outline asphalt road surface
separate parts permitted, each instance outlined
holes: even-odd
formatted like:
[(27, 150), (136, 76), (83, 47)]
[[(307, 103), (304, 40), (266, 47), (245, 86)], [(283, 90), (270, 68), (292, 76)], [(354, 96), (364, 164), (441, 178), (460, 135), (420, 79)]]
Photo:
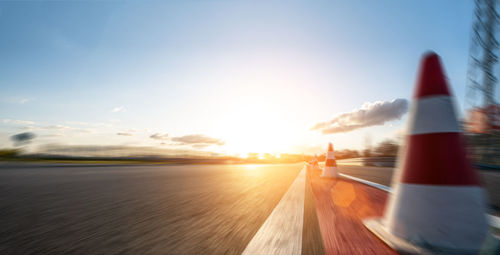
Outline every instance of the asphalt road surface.
[(232, 165), (137, 166), (79, 167), (64, 167), (0, 169), (0, 254), (240, 254), (276, 206), (301, 169), (304, 164), (258, 166)]

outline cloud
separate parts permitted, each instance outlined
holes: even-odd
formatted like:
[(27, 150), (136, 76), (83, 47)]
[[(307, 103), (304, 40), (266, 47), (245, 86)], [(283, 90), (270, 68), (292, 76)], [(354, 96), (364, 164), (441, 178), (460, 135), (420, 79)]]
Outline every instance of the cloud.
[(203, 149), (211, 145), (209, 144), (194, 144), (193, 143), (192, 148), (199, 149)]
[(50, 126), (45, 126), (44, 129), (53, 130), (68, 130), (72, 128), (68, 126), (58, 125), (48, 125)]
[(110, 128), (114, 125), (109, 123), (103, 122), (92, 123), (84, 122), (66, 121), (65, 123), (69, 125), (76, 126), (84, 126), (94, 128)]
[(50, 125), (48, 126), (42, 126), (37, 129), (42, 130), (49, 130), (68, 131), (72, 131), (86, 133), (91, 133), (92, 131), (93, 130), (82, 128), (74, 128), (69, 126), (59, 125)]
[(23, 98), (18, 101), (20, 104), (23, 104), (32, 100), (28, 98)]
[(120, 136), (133, 136), (133, 134), (124, 132), (118, 132), (117, 135)]
[(65, 123), (72, 125), (81, 125), (86, 126), (90, 124), (86, 122), (74, 121), (66, 121)]
[(33, 133), (29, 132), (25, 132), (21, 133), (14, 135), (11, 136), (11, 140), (13, 140), (16, 146), (24, 145), (30, 143), (32, 139), (33, 139), (37, 136)]
[(207, 145), (205, 147), (209, 145), (216, 145), (220, 146), (226, 144), (223, 140), (206, 136), (207, 135), (197, 134), (192, 134), (194, 135), (189, 135), (178, 137), (172, 137), (171, 141), (178, 142), (181, 144), (188, 144), (193, 145), (193, 147), (201, 148), (203, 145)]
[(25, 124), (23, 125), (26, 125), (20, 128), (24, 130), (41, 131), (71, 131), (85, 133), (92, 133), (93, 131), (94, 130), (83, 128), (76, 128), (68, 126), (62, 125), (56, 124), (58, 125), (40, 125), (30, 121), (10, 120), (6, 121), (5, 119), (4, 122), (5, 123)]
[(395, 99), (391, 101), (378, 101), (371, 103), (364, 103), (360, 109), (356, 109), (350, 112), (339, 114), (329, 121), (317, 123), (310, 130), (319, 130), (324, 134), (329, 134), (347, 132), (366, 127), (378, 125), (382, 125), (389, 121), (400, 119), (408, 110), (408, 103), (406, 99)]
[(120, 112), (124, 112), (125, 110), (126, 109), (122, 106), (118, 107), (114, 107), (111, 111), (113, 113)]
[(8, 124), (26, 125), (31, 125), (35, 124), (35, 122), (26, 120), (17, 120), (7, 119), (3, 119), (3, 121), (1, 122)]
[(154, 133), (156, 134), (151, 135), (150, 137), (151, 139), (160, 140), (167, 140), (169, 136), (167, 135), (169, 134)]
[(42, 137), (51, 138), (58, 137), (62, 137), (66, 135), (58, 133), (57, 133), (55, 134), (50, 134), (42, 135)]

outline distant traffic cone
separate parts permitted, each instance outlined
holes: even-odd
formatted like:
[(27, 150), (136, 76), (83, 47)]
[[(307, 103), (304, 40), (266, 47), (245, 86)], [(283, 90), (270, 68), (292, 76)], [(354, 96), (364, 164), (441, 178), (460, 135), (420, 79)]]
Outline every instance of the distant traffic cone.
[(338, 173), (337, 166), (334, 153), (333, 147), (332, 143), (329, 143), (329, 145), (326, 157), (325, 165), (322, 172), (322, 177), (337, 177)]
[(388, 205), (384, 219), (373, 220), (365, 220), (365, 226), (390, 246), (401, 253), (462, 254), (476, 254), (488, 236), (488, 225), (486, 217), (486, 206), (484, 192), (480, 185), (477, 175), (467, 158), (460, 126), (457, 120), (450, 92), (438, 56), (434, 53), (429, 53), (423, 56), (419, 75), (409, 116), (409, 122), (405, 145), (402, 149), (393, 181), (393, 192)]
[(312, 162), (312, 169), (315, 170), (321, 170), (321, 168), (319, 166), (317, 156), (315, 155)]
[(319, 168), (318, 160), (315, 156), (313, 162), (313, 169), (316, 170), (321, 170), (321, 168)]

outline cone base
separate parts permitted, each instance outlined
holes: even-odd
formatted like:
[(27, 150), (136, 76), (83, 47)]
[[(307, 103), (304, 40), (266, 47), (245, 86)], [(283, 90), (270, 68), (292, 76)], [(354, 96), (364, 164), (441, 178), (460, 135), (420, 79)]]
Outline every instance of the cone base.
[(423, 247), (409, 242), (401, 238), (394, 235), (387, 231), (383, 223), (383, 219), (367, 219), (363, 221), (365, 227), (369, 230), (390, 247), (395, 250), (399, 253), (404, 254), (454, 254), (459, 255), (478, 254), (479, 250), (458, 250), (450, 248), (438, 247)]

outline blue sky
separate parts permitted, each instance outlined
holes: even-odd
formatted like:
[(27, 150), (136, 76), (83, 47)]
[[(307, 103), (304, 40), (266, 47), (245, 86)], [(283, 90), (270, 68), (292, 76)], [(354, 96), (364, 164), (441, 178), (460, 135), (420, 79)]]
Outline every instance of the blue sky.
[[(403, 128), (406, 118), (349, 132), (325, 135), (309, 129), (316, 123), (329, 120), (335, 115), (360, 108), (365, 102), (388, 101), (399, 98), (410, 99), (420, 56), (428, 50), (434, 50), (441, 56), (459, 107), (463, 105), (473, 6), (473, 1), (220, 1), (110, 1), (66, 2), (0, 2), (0, 147), (12, 147), (9, 136), (28, 130), (38, 134), (31, 147), (52, 143), (82, 145), (135, 145), (177, 149), (199, 149), (224, 153), (269, 152), (311, 152), (320, 150), (333, 140), (337, 148), (362, 149), (366, 135), (372, 137), (373, 143), (396, 136)], [(204, 144), (180, 143), (172, 139), (198, 134), (225, 142)], [(162, 140), (149, 138), (156, 133), (167, 136)]]

